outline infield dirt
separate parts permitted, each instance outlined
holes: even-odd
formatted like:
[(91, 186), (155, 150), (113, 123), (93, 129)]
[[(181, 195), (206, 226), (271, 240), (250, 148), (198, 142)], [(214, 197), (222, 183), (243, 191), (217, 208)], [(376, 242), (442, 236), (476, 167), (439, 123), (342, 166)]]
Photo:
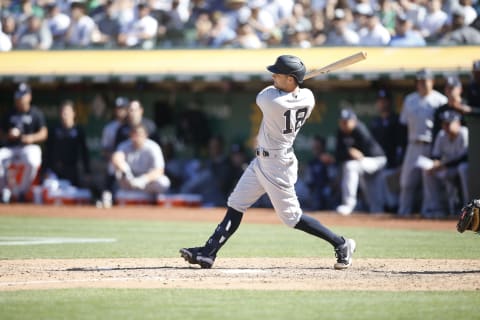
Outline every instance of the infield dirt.
[[(19, 290), (65, 288), (188, 288), (211, 289), (286, 290), (378, 290), (383, 291), (440, 290), (480, 290), (480, 260), (406, 259), (355, 259), (352, 267), (344, 271), (333, 271), (334, 256), (332, 251), (332, 258), (219, 258), (212, 269), (205, 270), (190, 266), (180, 258), (144, 259), (62, 259), (3, 260), (0, 265), (0, 290)], [(109, 210), (101, 210), (91, 207), (68, 207), (42, 206), (15, 205), (0, 207), (0, 215), (31, 216), (141, 219), (150, 219), (170, 221), (219, 221), (224, 213), (222, 209), (132, 207), (122, 207)], [(434, 221), (418, 219), (408, 220), (395, 218), (389, 215), (381, 215), (375, 216), (356, 214), (349, 217), (341, 217), (332, 213), (325, 212), (313, 214), (327, 225), (373, 227), (436, 230), (454, 230), (455, 224), (453, 220)], [(280, 223), (272, 210), (252, 209), (246, 213), (245, 223)]]

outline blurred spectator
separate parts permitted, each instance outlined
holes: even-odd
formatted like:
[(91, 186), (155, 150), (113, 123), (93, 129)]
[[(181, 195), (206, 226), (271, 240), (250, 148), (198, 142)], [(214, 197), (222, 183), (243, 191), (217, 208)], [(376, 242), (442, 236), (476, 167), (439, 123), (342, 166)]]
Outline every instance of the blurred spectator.
[(22, 0), (16, 1), (12, 4), (12, 13), (18, 26), (25, 25), (30, 17), (34, 15), (38, 17), (43, 17), (44, 15), (43, 9), (34, 1), (28, 0)]
[(380, 22), (378, 18), (374, 13), (372, 9), (371, 9), (362, 13), (366, 18), (365, 25), (358, 31), (359, 37), (360, 35), (359, 45), (366, 46), (384, 46), (389, 44), (391, 37), (389, 32)]
[(461, 121), (462, 125), (465, 125), (465, 120), (463, 115), (469, 113), (472, 109), (467, 105), (466, 105), (462, 99), (462, 84), (460, 80), (457, 76), (452, 75), (447, 77), (445, 82), (445, 86), (444, 93), (448, 99), (447, 103), (435, 110), (434, 115), (434, 122), (432, 134), (434, 141), (436, 136), (442, 127), (442, 123), (441, 116), (445, 111), (449, 110), (458, 112), (461, 117)]
[(164, 16), (165, 22), (159, 26), (158, 31), (159, 36), (162, 38), (162, 47), (176, 47), (184, 45), (185, 35), (185, 23), (183, 19), (179, 10), (180, 0), (173, 0), (171, 3), (171, 9), (166, 12)]
[[(464, 12), (465, 17), (464, 22), (466, 26), (470, 25), (474, 22), (478, 15), (477, 10), (472, 6), (473, 2), (472, 0), (458, 0), (458, 5)], [(455, 12), (455, 10), (452, 11)]]
[(102, 151), (102, 155), (107, 164), (105, 179), (102, 195), (102, 205), (107, 208), (111, 207), (115, 185), (115, 171), (111, 162), (111, 157), (117, 146), (116, 141), (118, 129), (125, 124), (127, 120), (129, 101), (127, 98), (120, 96), (115, 99), (114, 112), (114, 118), (106, 124), (102, 131), (101, 143)]
[(249, 1), (249, 5), (251, 12), (248, 22), (254, 30), (259, 38), (263, 41), (269, 39), (272, 33), (280, 31), (275, 27), (275, 22), (270, 12), (262, 8), (266, 5), (266, 0), (253, 0)]
[(191, 176), (185, 182), (181, 188), (181, 193), (187, 193), (202, 194), (204, 206), (224, 206), (229, 192), (231, 188), (230, 169), (231, 169), (229, 159), (225, 153), (224, 146), (224, 140), (219, 136), (213, 136), (208, 143), (208, 160), (197, 162), (197, 168), (193, 171)]
[(480, 114), (480, 59), (473, 62), (472, 69), (471, 68), (472, 77), (471, 81), (470, 81), (466, 92), (467, 100), (468, 105), (472, 108), (472, 112), (476, 114)]
[(71, 22), (68, 32), (67, 30), (66, 40), (67, 46), (78, 48), (84, 48), (89, 47), (92, 43), (94, 33), (97, 28), (93, 19), (86, 14), (85, 3), (81, 2), (71, 2)]
[(389, 32), (392, 36), (395, 32), (396, 18), (397, 12), (396, 7), (397, 3), (390, 0), (378, 0), (378, 8), (375, 10), (379, 17), (381, 23)]
[(112, 48), (117, 46), (118, 42), (118, 37), (120, 33), (120, 24), (117, 18), (116, 14), (116, 9), (115, 4), (113, 0), (107, 0), (105, 4), (102, 6), (102, 10), (94, 17), (94, 19), (98, 27), (97, 39), (95, 39), (95, 44), (100, 44), (107, 48)]
[(430, 203), (431, 195), (423, 184), (423, 192), (419, 192), (422, 185), (422, 177), (421, 172), (417, 165), (420, 158), (430, 156), (432, 140), (433, 116), (436, 109), (448, 102), (445, 96), (434, 89), (434, 77), (431, 71), (427, 69), (422, 69), (417, 72), (416, 77), (416, 91), (406, 96), (403, 103), (402, 111), (400, 117), (400, 122), (407, 126), (408, 134), (408, 143), (404, 160), (402, 166), (400, 180), (400, 194), (398, 214), (403, 217), (411, 215), (416, 209), (416, 203), (422, 201), (415, 196), (423, 195), (423, 204), (421, 210), (422, 215), (426, 215), (427, 208), (425, 204)]
[(115, 99), (114, 114), (114, 118), (109, 122), (105, 126), (102, 131), (101, 144), (103, 156), (109, 161), (111, 156), (116, 147), (116, 137), (118, 129), (124, 124), (125, 124), (127, 120), (129, 101), (127, 98), (120, 96)]
[(15, 37), (14, 43), (16, 48), (20, 49), (24, 49), (47, 50), (51, 48), (52, 42), (52, 36), (48, 27), (46, 23), (40, 18), (32, 15), (27, 20), (26, 26), (24, 26), (20, 29)]
[(369, 212), (383, 212), (383, 205), (380, 178), (378, 174), (384, 167), (387, 161), (384, 152), (367, 128), (357, 117), (353, 111), (348, 109), (342, 109), (340, 115), (339, 124), (339, 128), (337, 132), (335, 157), (337, 164), (341, 166), (342, 172), (342, 180), (341, 184), (342, 196), (342, 204), (336, 208), (337, 212), (343, 215), (350, 215), (357, 205), (357, 193), (359, 185), (365, 197)]
[(6, 35), (9, 39), (13, 47), (13, 39), (17, 31), (17, 25), (15, 20), (13, 16), (9, 15), (5, 16), (4, 15), (1, 19), (2, 33)]
[(332, 189), (333, 179), (332, 175), (334, 158), (326, 152), (326, 143), (324, 138), (320, 136), (314, 136), (312, 141), (311, 150), (313, 157), (308, 163), (305, 174), (303, 178), (309, 190), (310, 196), (308, 207), (312, 210), (324, 210), (331, 209), (333, 191)]
[(197, 20), (195, 22), (193, 36), (189, 37), (190, 34), (187, 34), (187, 39), (186, 39), (188, 47), (208, 47), (210, 43), (211, 39), (211, 31), (213, 27), (213, 24), (208, 13), (202, 13), (197, 16)]
[(333, 28), (327, 35), (326, 45), (335, 46), (346, 46), (357, 45), (360, 39), (357, 33), (349, 28), (346, 20), (345, 11), (342, 9), (336, 9), (334, 18), (332, 24)]
[(12, 43), (10, 38), (7, 34), (3, 33), (1, 21), (0, 22), (0, 52), (5, 51), (10, 51), (12, 48)]
[(129, 102), (127, 110), (127, 115), (126, 122), (119, 126), (116, 133), (115, 138), (115, 147), (118, 147), (119, 144), (129, 138), (131, 129), (141, 124), (146, 128), (148, 138), (152, 140), (158, 144), (160, 144), (160, 140), (155, 123), (150, 119), (144, 117), (144, 109), (139, 100), (133, 100)]
[(20, 83), (14, 95), (15, 101), (15, 107), (5, 115), (1, 122), (0, 138), (4, 141), (4, 147), (0, 149), (0, 188), (2, 191), (2, 202), (9, 202), (12, 195), (17, 199), (23, 200), (36, 176), (42, 161), (42, 152), (39, 144), (46, 140), (48, 133), (44, 116), (40, 109), (31, 104), (32, 94), (30, 86), (25, 83)]
[[(87, 180), (91, 172), (90, 165), (89, 151), (87, 147), (85, 133), (83, 128), (75, 123), (75, 114), (74, 105), (72, 101), (67, 100), (62, 103), (59, 111), (60, 123), (49, 130), (49, 135), (47, 140), (46, 147), (44, 166), (43, 170), (47, 176), (53, 175), (60, 179), (65, 179), (75, 186), (80, 186)], [(79, 164), (81, 164), (85, 175), (79, 176)]]
[(119, 40), (120, 45), (132, 48), (150, 49), (154, 48), (156, 44), (158, 28), (158, 24), (157, 20), (150, 15), (150, 8), (147, 4), (139, 3), (137, 6), (137, 18), (127, 28), (120, 33)]
[(50, 2), (46, 7), (47, 15), (46, 22), (51, 33), (53, 39), (52, 48), (56, 49), (60, 49), (65, 47), (65, 38), (70, 25), (71, 20), (69, 16), (65, 14), (60, 11), (60, 7), (54, 2)]
[(289, 39), (288, 44), (289, 47), (308, 48), (312, 47), (312, 44), (310, 40), (310, 32), (301, 28), (299, 25), (296, 30), (290, 31), (291, 33), (288, 39)]
[(225, 5), (226, 9), (223, 13), (224, 18), (225, 16), (227, 26), (232, 30), (236, 30), (239, 24), (242, 24), (247, 22), (250, 16), (250, 9), (248, 6), (248, 0), (225, 0)]
[(287, 21), (286, 32), (287, 34), (291, 34), (297, 31), (300, 31), (309, 33), (312, 28), (312, 23), (310, 19), (306, 15), (304, 7), (301, 3), (295, 3), (293, 7), (292, 14)]
[(398, 3), (400, 6), (401, 11), (405, 16), (407, 20), (411, 22), (413, 30), (420, 30), (420, 27), (424, 20), (426, 15), (426, 9), (423, 5), (423, 0), (399, 0)]
[(326, 23), (325, 18), (323, 12), (314, 12), (312, 18), (312, 23), (311, 42), (313, 46), (320, 46), (324, 44), (327, 38), (327, 36), (325, 28), (326, 28), (325, 23)]
[(424, 20), (420, 25), (420, 31), (422, 35), (427, 41), (431, 43), (437, 40), (440, 35), (441, 35), (443, 28), (447, 21), (448, 17), (447, 13), (442, 10), (442, 0), (429, 0), (427, 4), (427, 12)]
[(432, 152), (432, 163), (424, 172), (424, 182), (426, 186), (432, 193), (431, 202), (426, 206), (429, 208), (428, 217), (433, 218), (444, 218), (449, 214), (455, 217), (463, 205), (469, 201), (468, 180), (468, 128), (461, 125), (461, 116), (457, 111), (448, 110), (441, 113), (442, 128), (435, 140)]
[(115, 169), (118, 183), (120, 189), (129, 190), (139, 190), (156, 195), (157, 194), (166, 192), (170, 186), (170, 181), (164, 172), (165, 163), (162, 151), (158, 144), (147, 137), (147, 130), (142, 124), (132, 127), (130, 134), (130, 138), (126, 141), (122, 142), (112, 156), (112, 163)]
[(443, 45), (476, 45), (480, 44), (480, 31), (472, 27), (465, 24), (465, 18), (466, 14), (464, 9), (460, 7), (457, 7), (452, 14), (452, 21), (448, 32), (439, 39), (438, 44)]
[(387, 90), (381, 89), (377, 91), (375, 107), (376, 107), (377, 114), (372, 120), (369, 127), (371, 133), (384, 151), (387, 158), (387, 162), (385, 168), (381, 171), (382, 189), (382, 197), (384, 201), (384, 209), (388, 212), (396, 212), (398, 208), (398, 199), (400, 187), (399, 182), (400, 170), (406, 146), (406, 135), (407, 137), (406, 127), (400, 123), (398, 114), (394, 111), (393, 99), (391, 93)]
[(264, 48), (264, 43), (259, 39), (257, 35), (254, 31), (250, 24), (246, 23), (239, 23), (236, 32), (236, 37), (229, 42), (228, 45), (230, 47), (236, 48), (255, 49)]
[(224, 17), (222, 13), (217, 11), (212, 16), (212, 20), (213, 24), (212, 29), (210, 35), (210, 46), (214, 48), (218, 48), (231, 41), (236, 37), (236, 32), (228, 26), (228, 22), (226, 17)]
[(404, 14), (400, 14), (396, 16), (395, 35), (391, 39), (389, 45), (395, 47), (408, 47), (425, 46), (426, 44), (425, 40), (422, 36), (418, 31), (412, 29), (412, 23)]

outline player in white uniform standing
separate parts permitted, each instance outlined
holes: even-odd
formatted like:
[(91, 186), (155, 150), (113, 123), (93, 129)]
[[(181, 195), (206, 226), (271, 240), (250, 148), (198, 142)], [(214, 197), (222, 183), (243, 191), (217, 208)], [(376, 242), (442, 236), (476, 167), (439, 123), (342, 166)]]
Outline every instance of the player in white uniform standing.
[(405, 217), (410, 216), (414, 211), (415, 198), (417, 186), (422, 185), (423, 191), (423, 202), (421, 212), (424, 217), (428, 216), (428, 209), (426, 204), (431, 203), (430, 197), (431, 193), (422, 182), (422, 175), (420, 170), (417, 166), (417, 161), (420, 156), (430, 157), (432, 138), (432, 133), (435, 110), (448, 102), (447, 97), (433, 89), (434, 79), (432, 72), (426, 69), (422, 69), (417, 72), (416, 77), (416, 91), (406, 96), (400, 116), (400, 122), (408, 127), (408, 143), (404, 160), (402, 166), (400, 180), (400, 185), (401, 189), (400, 193), (398, 215)]
[(335, 234), (315, 219), (303, 213), (295, 192), (294, 185), (297, 180), (298, 162), (292, 147), (297, 134), (313, 110), (315, 103), (313, 93), (308, 89), (298, 87), (303, 81), (306, 69), (303, 63), (299, 58), (289, 55), (283, 55), (278, 57), (275, 64), (266, 68), (272, 73), (273, 85), (267, 87), (258, 94), (256, 101), (263, 114), (263, 119), (258, 133), (256, 155), (245, 171), (228, 199), (226, 215), (207, 241), (203, 247), (185, 248), (180, 249), (181, 256), (191, 264), (198, 264), (203, 268), (211, 268), (215, 260), (217, 253), (239, 226), (244, 212), (260, 198), (263, 194), (267, 193), (278, 216), (287, 226), (298, 229), (323, 239), (331, 244), (335, 250), (337, 261), (334, 266), (335, 269), (346, 269), (351, 265), (352, 257), (356, 245), (354, 240), (345, 238)]

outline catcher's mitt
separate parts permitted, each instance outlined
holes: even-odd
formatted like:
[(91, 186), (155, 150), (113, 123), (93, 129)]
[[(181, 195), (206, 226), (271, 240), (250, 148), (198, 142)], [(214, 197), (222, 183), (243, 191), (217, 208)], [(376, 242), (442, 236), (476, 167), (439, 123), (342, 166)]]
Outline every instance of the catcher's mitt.
[(471, 230), (474, 232), (480, 232), (480, 199), (476, 199), (478, 200), (473, 200), (466, 205), (462, 208), (459, 220), (457, 224), (457, 231), (462, 233), (466, 230)]

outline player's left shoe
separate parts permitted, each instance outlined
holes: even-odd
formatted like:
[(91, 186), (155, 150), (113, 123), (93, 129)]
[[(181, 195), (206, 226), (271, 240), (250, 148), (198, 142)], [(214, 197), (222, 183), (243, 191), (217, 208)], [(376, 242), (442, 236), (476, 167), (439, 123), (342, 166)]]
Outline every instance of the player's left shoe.
[(354, 251), (355, 253), (356, 246), (356, 242), (352, 239), (346, 239), (345, 237), (345, 243), (335, 248), (335, 254), (337, 258), (337, 262), (335, 263), (334, 268), (337, 270), (343, 270), (348, 268), (352, 263), (352, 258)]
[(191, 264), (198, 264), (203, 268), (208, 269), (212, 267), (216, 257), (212, 256), (204, 255), (202, 252), (203, 247), (196, 247), (192, 248), (183, 248), (179, 250), (179, 251), (181, 255), (185, 260)]

